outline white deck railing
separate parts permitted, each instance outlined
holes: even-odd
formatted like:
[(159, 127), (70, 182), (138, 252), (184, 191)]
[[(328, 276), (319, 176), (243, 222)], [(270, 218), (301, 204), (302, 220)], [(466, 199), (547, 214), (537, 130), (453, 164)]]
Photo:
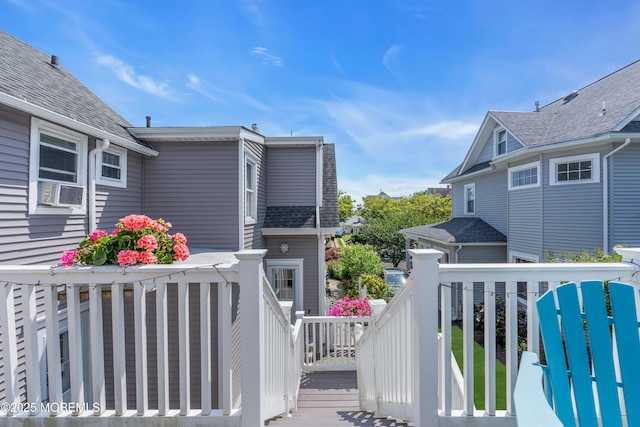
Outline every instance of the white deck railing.
[(372, 321), (372, 317), (348, 317), (315, 316), (303, 318), (303, 370), (308, 371), (331, 371), (356, 370), (356, 342), (359, 334), (366, 330)]
[[(358, 346), (359, 358), (369, 363), (358, 364), (361, 405), (382, 415), (408, 420), (422, 426), (453, 425), (471, 422), (473, 416), (473, 424), (494, 424), (500, 420), (508, 425), (515, 425), (512, 395), (518, 368), (517, 351), (518, 336), (517, 319), (518, 304), (517, 283), (526, 282), (527, 320), (527, 348), (532, 351), (538, 351), (539, 331), (535, 302), (540, 292), (540, 284), (552, 288), (564, 281), (603, 280), (632, 281), (639, 268), (630, 262), (581, 264), (438, 264), (442, 252), (426, 249), (412, 251), (413, 269), (408, 285), (390, 303), (365, 334)], [(474, 327), (473, 292), (475, 286), (483, 286), (484, 299), (485, 409), (479, 412), (474, 406), (474, 375), (464, 375), (462, 385), (458, 387), (452, 364), (451, 351), (451, 286), (462, 283), (464, 373), (474, 373)], [(506, 409), (501, 411), (496, 408), (496, 291), (496, 283), (506, 283), (505, 316), (506, 322)], [(619, 250), (625, 258), (640, 259), (640, 249)], [(438, 292), (441, 301), (438, 307)], [(438, 334), (439, 323), (442, 333)]]
[[(90, 267), (0, 266), (0, 385), (0, 418), (21, 419), (46, 417), (50, 425), (64, 425), (70, 418), (89, 418), (92, 423), (109, 425), (119, 422), (154, 425), (179, 423), (186, 425), (261, 426), (267, 417), (285, 413), (295, 406), (302, 352), (302, 319), (292, 327), (264, 279), (263, 260), (266, 250), (249, 250), (230, 255), (212, 254), (217, 259), (226, 259), (223, 263), (177, 264), (120, 268), (116, 266)], [(61, 349), (68, 354), (68, 361), (61, 365)], [(69, 343), (61, 346), (61, 332)], [(63, 393), (67, 379), (70, 384), (69, 390)]]

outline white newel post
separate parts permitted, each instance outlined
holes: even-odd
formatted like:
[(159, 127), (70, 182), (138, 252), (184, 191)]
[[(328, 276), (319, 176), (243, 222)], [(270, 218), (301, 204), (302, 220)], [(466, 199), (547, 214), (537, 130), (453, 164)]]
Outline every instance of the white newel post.
[(438, 402), (438, 299), (439, 275), (439, 266), (438, 261), (444, 253), (433, 249), (418, 249), (409, 251), (412, 257), (413, 297), (414, 346), (414, 361), (416, 382), (414, 383), (416, 412), (414, 422), (415, 426), (430, 427), (439, 427)]
[(263, 282), (264, 273), (262, 262), (267, 250), (245, 250), (234, 254), (239, 261), (240, 313), (242, 389), (242, 427), (256, 427), (264, 424), (264, 390), (265, 386), (264, 327), (264, 315)]

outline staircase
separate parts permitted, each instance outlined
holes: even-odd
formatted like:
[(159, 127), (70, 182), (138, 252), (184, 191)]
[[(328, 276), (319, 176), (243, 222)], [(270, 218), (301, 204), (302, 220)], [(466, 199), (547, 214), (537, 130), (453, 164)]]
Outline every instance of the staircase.
[(356, 371), (341, 371), (339, 372), (314, 372), (306, 374), (302, 377), (298, 402), (298, 409), (287, 416), (279, 417), (269, 420), (264, 424), (271, 427), (290, 426), (315, 427), (346, 426), (358, 426), (397, 427), (413, 425), (384, 418), (376, 418), (371, 413), (360, 411)]

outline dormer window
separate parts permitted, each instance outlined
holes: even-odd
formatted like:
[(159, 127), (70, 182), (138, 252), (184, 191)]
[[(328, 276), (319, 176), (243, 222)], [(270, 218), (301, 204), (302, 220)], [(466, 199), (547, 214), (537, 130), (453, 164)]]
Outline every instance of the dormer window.
[(505, 129), (499, 127), (494, 133), (495, 148), (495, 152), (496, 156), (503, 155), (507, 153), (507, 133)]

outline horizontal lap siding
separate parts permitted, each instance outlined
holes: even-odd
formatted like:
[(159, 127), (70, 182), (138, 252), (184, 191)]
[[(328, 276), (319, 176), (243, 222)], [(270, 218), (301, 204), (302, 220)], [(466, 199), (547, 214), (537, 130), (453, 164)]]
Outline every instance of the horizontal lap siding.
[(267, 206), (316, 206), (316, 147), (267, 147)]
[[(500, 172), (475, 177), (463, 182), (453, 184), (452, 188), (453, 208), (453, 217), (476, 217), (480, 218), (507, 236), (507, 219), (505, 213), (507, 209), (507, 178), (504, 172)], [(475, 214), (470, 215), (464, 214), (464, 205), (465, 201), (464, 186), (471, 183), (475, 184)]]
[(249, 141), (245, 141), (245, 150), (250, 153), (258, 161), (257, 166), (257, 186), (256, 190), (257, 194), (257, 220), (255, 224), (245, 225), (244, 230), (244, 249), (258, 249), (264, 246), (262, 239), (261, 226), (264, 222), (266, 211), (267, 187), (266, 162), (266, 154), (264, 145)]
[[(319, 315), (318, 311), (319, 301), (319, 286), (325, 286), (318, 283), (318, 241), (316, 235), (310, 236), (269, 236), (265, 238), (266, 242), (266, 247), (268, 251), (264, 259), (279, 259), (300, 258), (304, 258), (303, 271), (304, 280), (303, 297), (303, 303), (306, 314), (311, 310), (311, 315)], [(288, 245), (288, 251), (284, 254), (280, 249), (280, 245), (284, 243)]]
[[(592, 251), (596, 248), (602, 248), (602, 196), (602, 179), (597, 183), (590, 183), (557, 185), (549, 186), (549, 159), (596, 152), (595, 147), (590, 150), (583, 150), (579, 152), (559, 153), (552, 156), (545, 156), (543, 163), (544, 204), (543, 215), (543, 256), (552, 250), (555, 254), (566, 253), (573, 253), (585, 250)], [(600, 169), (602, 174), (602, 163)]]
[(98, 220), (98, 228), (112, 230), (121, 217), (131, 214), (145, 214), (142, 209), (143, 157), (141, 154), (130, 151), (127, 154), (127, 187), (123, 188), (100, 185), (96, 185), (96, 204)]
[(144, 161), (144, 190), (143, 209), (146, 214), (153, 217), (160, 217), (172, 223), (174, 232), (181, 232), (187, 237), (189, 246), (228, 250), (238, 250), (239, 228), (238, 141), (225, 142), (184, 143), (180, 142), (166, 143), (155, 143), (154, 148), (160, 152), (159, 156)]
[[(514, 189), (508, 191), (509, 204), (508, 213), (508, 238), (509, 250), (534, 256), (541, 256), (542, 238), (542, 212), (543, 208), (542, 201), (542, 185), (537, 187)], [(542, 178), (542, 172), (545, 167), (538, 171), (538, 177), (539, 183)], [(527, 161), (533, 161), (532, 158)]]
[(494, 154), (493, 135), (491, 133), (491, 137), (485, 140), (485, 144), (477, 160), (476, 159), (476, 163), (480, 163), (488, 161), (493, 159)]
[(611, 231), (609, 249), (618, 244), (634, 247), (640, 246), (640, 147), (634, 144), (625, 148), (610, 158), (610, 171), (611, 181), (609, 198), (610, 204), (609, 222)]

